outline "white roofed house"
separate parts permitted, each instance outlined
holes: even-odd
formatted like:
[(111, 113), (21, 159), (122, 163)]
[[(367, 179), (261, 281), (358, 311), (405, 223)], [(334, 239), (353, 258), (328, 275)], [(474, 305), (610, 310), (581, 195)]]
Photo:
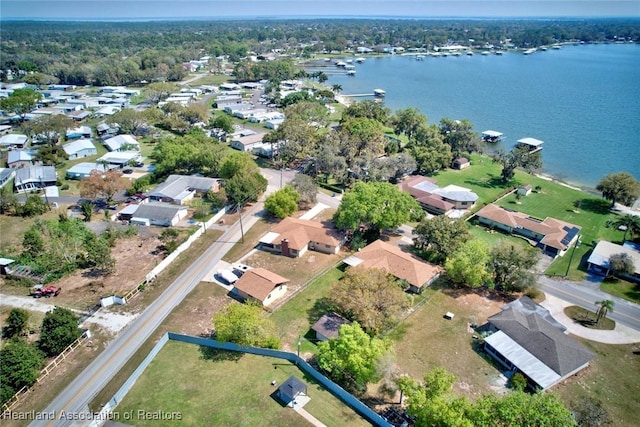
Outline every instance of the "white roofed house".
[(129, 135), (119, 135), (112, 137), (105, 140), (104, 144), (109, 151), (130, 151), (139, 150), (139, 143), (133, 136)]
[(133, 162), (140, 162), (142, 159), (140, 152), (136, 151), (115, 151), (107, 153), (98, 159), (96, 162), (106, 164), (109, 169), (116, 168), (123, 168), (127, 165)]
[(105, 172), (108, 168), (103, 164), (88, 162), (83, 162), (75, 165), (66, 171), (66, 179), (75, 179), (79, 180), (84, 178), (90, 176), (93, 171)]
[(78, 139), (62, 146), (62, 147), (69, 157), (69, 159), (74, 159), (97, 155), (97, 150), (91, 139)]
[(19, 134), (7, 134), (0, 137), (0, 147), (7, 148), (7, 147), (16, 148), (23, 148), (27, 143), (28, 139), (27, 135)]
[(46, 187), (56, 186), (57, 182), (57, 175), (54, 166), (29, 166), (18, 169), (15, 176), (14, 185), (16, 192), (26, 192), (45, 188)]
[(8, 152), (7, 157), (7, 167), (15, 169), (22, 168), (27, 166), (31, 166), (34, 162), (33, 158), (35, 153), (31, 150), (13, 150)]
[(67, 129), (66, 134), (66, 138), (69, 139), (87, 138), (91, 138), (92, 134), (92, 129), (88, 126), (79, 126), (79, 127), (71, 129)]
[(160, 184), (148, 193), (149, 200), (156, 201), (168, 202), (180, 205), (184, 204), (193, 198), (195, 194), (204, 194), (211, 190), (215, 192), (219, 191), (221, 181), (215, 178), (181, 175), (170, 175), (164, 183)]
[(231, 147), (238, 150), (243, 151), (253, 151), (253, 149), (262, 146), (265, 133), (255, 133), (251, 135), (241, 136), (234, 136), (231, 141)]
[(626, 242), (622, 245), (606, 241), (599, 241), (594, 249), (588, 259), (588, 265), (589, 271), (602, 275), (607, 275), (611, 272), (610, 257), (614, 255), (624, 254), (632, 261), (635, 271), (631, 274), (619, 275), (623, 278), (640, 283), (640, 245), (630, 242)]

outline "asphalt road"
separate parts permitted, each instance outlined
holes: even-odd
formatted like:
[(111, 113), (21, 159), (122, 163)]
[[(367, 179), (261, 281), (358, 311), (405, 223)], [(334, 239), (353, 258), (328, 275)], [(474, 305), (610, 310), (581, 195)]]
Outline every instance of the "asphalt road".
[[(88, 404), (100, 390), (105, 387), (114, 376), (135, 353), (171, 312), (195, 287), (202, 279), (241, 238), (239, 221), (237, 222), (214, 243), (189, 267), (135, 320), (128, 325), (91, 364), (62, 391), (42, 412), (55, 414), (56, 420), (33, 421), (30, 426), (78, 426), (89, 425), (88, 421), (71, 421), (69, 416), (90, 418)], [(263, 210), (263, 202), (260, 201), (243, 214), (243, 224), (245, 231), (257, 221)], [(268, 192), (280, 188), (280, 174), (266, 169), (264, 173), (269, 181)], [(282, 178), (285, 183), (295, 175), (289, 171), (285, 171)], [(68, 419), (60, 419), (64, 411)]]
[(598, 290), (599, 282), (595, 281), (573, 282), (553, 279), (540, 275), (538, 282), (542, 291), (570, 303), (584, 308), (593, 311), (597, 309), (595, 302), (607, 299), (614, 301), (614, 309), (607, 314), (607, 317), (619, 323), (632, 328), (636, 330), (640, 330), (640, 305), (619, 298)]

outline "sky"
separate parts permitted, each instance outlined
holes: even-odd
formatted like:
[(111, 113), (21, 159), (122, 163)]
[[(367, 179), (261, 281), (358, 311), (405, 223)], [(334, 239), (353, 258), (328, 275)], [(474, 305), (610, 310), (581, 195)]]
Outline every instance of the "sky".
[(0, 0), (0, 19), (63, 19), (68, 20), (91, 19), (162, 19), (252, 17), (320, 17), (343, 16), (372, 17), (598, 17), (640, 17), (640, 0), (534, 0), (446, 0), (434, 1), (376, 0), (292, 0), (285, 1), (257, 0), (250, 1), (240, 0), (129, 0)]

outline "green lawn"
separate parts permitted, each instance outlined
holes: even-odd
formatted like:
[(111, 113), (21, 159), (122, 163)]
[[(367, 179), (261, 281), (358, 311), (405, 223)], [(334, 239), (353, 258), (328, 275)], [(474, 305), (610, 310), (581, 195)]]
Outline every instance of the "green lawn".
[[(459, 171), (450, 169), (436, 173), (433, 177), (439, 186), (453, 184), (469, 188), (478, 194), (479, 198), (476, 209), (480, 209), (485, 203), (491, 203), (511, 187), (523, 184), (529, 184), (534, 188), (541, 188), (518, 200), (513, 193), (496, 202), (500, 206), (513, 210), (522, 212), (541, 219), (552, 217), (580, 226), (582, 244), (576, 249), (572, 260), (571, 252), (553, 262), (546, 272), (550, 275), (565, 275), (570, 263), (569, 276), (572, 280), (582, 280), (586, 275), (586, 261), (592, 249), (599, 240), (618, 242), (622, 241), (623, 233), (608, 225), (617, 215), (609, 210), (610, 203), (603, 199), (580, 190), (518, 171), (514, 180), (507, 186), (500, 181), (501, 166), (493, 162), (488, 156), (471, 155), (472, 167)], [(472, 229), (473, 235), (493, 244), (493, 237)]]
[(572, 249), (564, 256), (555, 260), (545, 272), (550, 275), (564, 275), (571, 261), (569, 277), (574, 280), (582, 280), (586, 275), (586, 261), (592, 249), (599, 240), (606, 240), (618, 242), (622, 239), (622, 233), (607, 225), (616, 215), (609, 210), (610, 203), (603, 199), (581, 191), (535, 177), (530, 176), (528, 181), (533, 187), (540, 186), (541, 190), (516, 200), (515, 195), (510, 195), (501, 200), (498, 204), (506, 208), (526, 213), (534, 217), (542, 219), (553, 217), (580, 226), (582, 244), (576, 248), (573, 260), (571, 256)]
[(471, 167), (461, 170), (448, 169), (437, 172), (430, 177), (434, 179), (438, 186), (443, 187), (452, 184), (468, 188), (475, 192), (479, 198), (477, 203), (478, 209), (485, 203), (489, 203), (495, 200), (504, 192), (512, 188), (520, 182), (527, 182), (522, 180), (524, 174), (518, 174), (513, 182), (507, 185), (502, 183), (500, 175), (501, 170), (501, 166), (488, 157), (475, 154), (471, 156)]
[[(292, 364), (284, 360), (252, 355), (241, 355), (230, 352), (216, 352), (195, 345), (171, 341), (165, 345), (115, 411), (118, 415), (133, 411), (134, 417), (139, 410), (150, 411), (175, 412), (181, 414), (181, 421), (159, 421), (134, 419), (136, 426), (177, 425), (256, 426), (260, 425), (295, 426), (308, 425), (301, 416), (272, 397), (278, 385), (294, 374), (308, 385), (308, 394), (311, 400), (304, 408), (327, 426), (364, 426), (369, 424), (353, 411)], [(270, 384), (275, 380), (276, 386)]]
[(482, 226), (470, 225), (469, 231), (475, 238), (483, 241), (493, 248), (501, 241), (507, 241), (511, 243), (525, 247), (530, 247), (529, 243), (523, 239), (493, 230), (487, 228)]
[(638, 426), (638, 415), (640, 411), (640, 401), (637, 397), (640, 392), (640, 386), (638, 382), (638, 374), (640, 370), (640, 345), (609, 345), (576, 338), (596, 355), (589, 367), (574, 377), (554, 387), (553, 392), (559, 394), (565, 404), (569, 405), (584, 398), (591, 398), (600, 401), (611, 417), (611, 426)]
[(614, 280), (606, 280), (601, 283), (600, 288), (602, 291), (621, 298), (640, 304), (640, 284), (634, 283), (625, 280), (618, 279)]
[(331, 269), (311, 283), (304, 289), (271, 314), (271, 318), (275, 323), (284, 347), (292, 350), (296, 349), (298, 337), (301, 336), (301, 353), (316, 353), (315, 335), (310, 332), (310, 327), (323, 315), (328, 311), (328, 304), (327, 300), (330, 294), (331, 285), (339, 280), (344, 273), (340, 268), (336, 267)]

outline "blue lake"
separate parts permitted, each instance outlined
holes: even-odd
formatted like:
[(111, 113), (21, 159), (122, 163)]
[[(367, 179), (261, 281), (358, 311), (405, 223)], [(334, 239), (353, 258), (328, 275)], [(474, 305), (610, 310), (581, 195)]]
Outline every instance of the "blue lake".
[(593, 188), (605, 174), (627, 170), (640, 180), (640, 45), (611, 44), (570, 46), (527, 55), (506, 52), (503, 56), (491, 55), (428, 57), (421, 61), (409, 56), (398, 55), (367, 59), (363, 64), (356, 64), (356, 76), (329, 74), (328, 85), (340, 84), (344, 95), (370, 93), (377, 87), (386, 90), (385, 104), (393, 111), (416, 106), (428, 117), (430, 123), (437, 123), (443, 117), (471, 120), (478, 132), (490, 129), (505, 133), (504, 147), (509, 150), (519, 138), (532, 137), (544, 141), (543, 158), (543, 172), (574, 185)]

